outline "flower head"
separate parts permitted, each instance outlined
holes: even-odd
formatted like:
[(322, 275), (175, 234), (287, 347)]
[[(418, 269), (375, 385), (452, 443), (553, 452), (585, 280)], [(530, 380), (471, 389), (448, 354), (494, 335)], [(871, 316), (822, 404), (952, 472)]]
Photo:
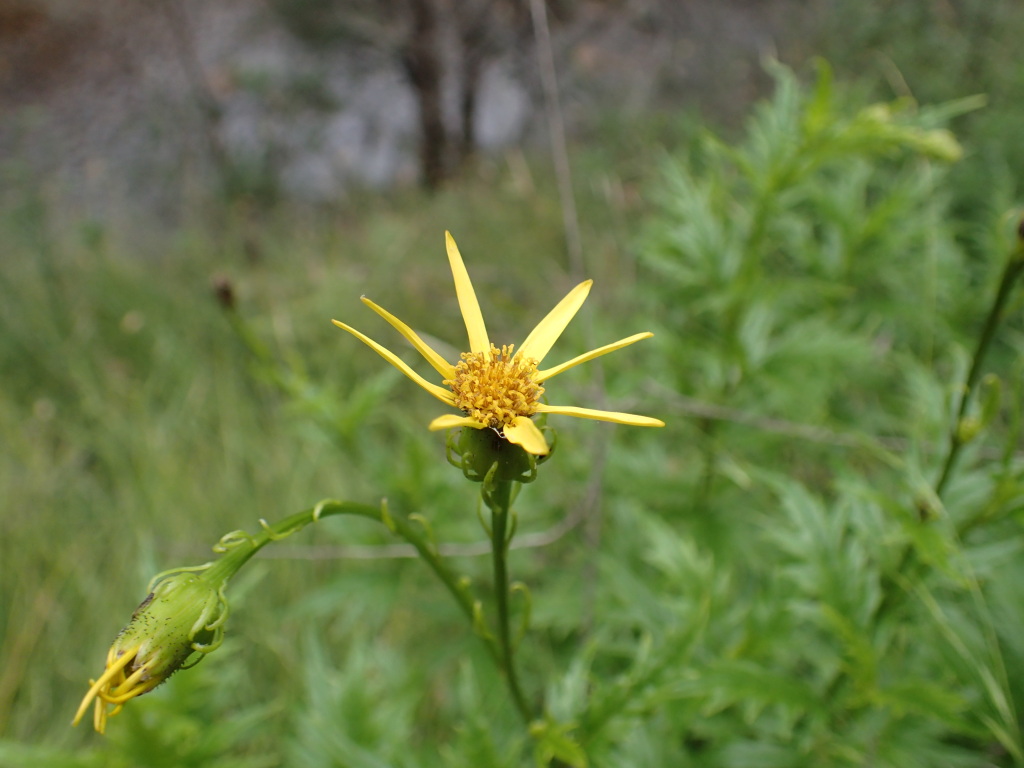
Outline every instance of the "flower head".
[(585, 301), (593, 282), (588, 279), (571, 290), (532, 331), (517, 349), (512, 345), (497, 346), (491, 343), (473, 287), (454, 238), (446, 231), (447, 250), (459, 304), (468, 334), (469, 349), (456, 364), (448, 362), (407, 325), (364, 296), (361, 300), (403, 335), (441, 376), (441, 386), (427, 381), (392, 352), (346, 324), (333, 320), (334, 324), (356, 336), (425, 390), (446, 404), (462, 411), (462, 415), (448, 414), (437, 417), (428, 426), (432, 430), (460, 427), (494, 430), (506, 440), (537, 456), (547, 455), (549, 448), (542, 432), (530, 418), (537, 414), (559, 414), (637, 426), (665, 426), (661, 420), (631, 414), (570, 406), (550, 405), (541, 401), (545, 383), (570, 368), (652, 336), (650, 332), (640, 333), (598, 348), (553, 367), (541, 369), (540, 365), (556, 341)]
[[(118, 635), (108, 652), (105, 671), (97, 680), (90, 680), (90, 687), (73, 719), (73, 726), (78, 724), (91, 703), (95, 701), (94, 726), (97, 732), (104, 733), (107, 718), (119, 713), (127, 701), (149, 692), (178, 670), (192, 666), (221, 644), (228, 610), (223, 593), (223, 581), (206, 578), (195, 569), (180, 569), (158, 575), (150, 585), (150, 593), (133, 614), (128, 624)], [(195, 653), (199, 654), (191, 664), (185, 664)]]

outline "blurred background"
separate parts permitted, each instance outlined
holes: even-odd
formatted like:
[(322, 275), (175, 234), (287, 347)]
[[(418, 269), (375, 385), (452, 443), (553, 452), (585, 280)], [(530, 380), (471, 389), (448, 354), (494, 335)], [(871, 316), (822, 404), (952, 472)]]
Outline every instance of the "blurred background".
[[(337, 205), (354, 188), (386, 189), (418, 182), (432, 187), (457, 173), (469, 156), (540, 145), (547, 133), (535, 31), (528, 2), (434, 1), (342, 2), (284, 0), (268, 3), (4, 3), (2, 152), (77, 217), (145, 214), (178, 217), (215, 183), (231, 195)], [(549, 4), (550, 50), (564, 95), (565, 123), (574, 134), (614, 114), (620, 121), (664, 110), (737, 117), (766, 84), (758, 59), (779, 54), (780, 34), (795, 45), (825, 9), (812, 3), (584, 3), (569, 1)]]
[(113, 640), (159, 570), (205, 562), (220, 535), (308, 508), (324, 497), (388, 502), (395, 513), (422, 513), (484, 595), (489, 578), (472, 488), (444, 460), (443, 438), (423, 429), (438, 409), (388, 365), (328, 322), (336, 316), (414, 361), (415, 357), (358, 299), (367, 294), (455, 356), (465, 340), (442, 245), (446, 228), (457, 238), (495, 340), (518, 342), (576, 282), (593, 277), (594, 293), (552, 354), (560, 360), (645, 329), (656, 338), (559, 377), (550, 400), (659, 416), (669, 427), (650, 431), (558, 420), (559, 451), (518, 500), (523, 548), (512, 554), (513, 575), (532, 587), (534, 632), (522, 649), (527, 686), (555, 717), (576, 723), (593, 765), (1021, 765), (1024, 628), (1020, 380), (1024, 325), (1016, 297), (987, 364), (1004, 384), (948, 497), (934, 494), (958, 391), (1014, 237), (1024, 162), (1024, 6), (1013, 0), (143, 0), (0, 0), (0, 766), (241, 766), (526, 765), (528, 753), (489, 661), (430, 572), (368, 521), (333, 519), (271, 547), (235, 579), (226, 647), (117, 716), (104, 739), (68, 723)]
[[(680, 141), (679, 122), (706, 119), (719, 126), (735, 126), (771, 85), (761, 62), (770, 57), (798, 66), (819, 55), (875, 93), (927, 102), (983, 91), (1000, 110), (973, 119), (986, 138), (1011, 121), (1019, 69), (1011, 42), (1017, 19), (1013, 3), (869, 3), (752, 0), (718, 3), (560, 0), (544, 4), (544, 30), (538, 29), (528, 0), (445, 0), (217, 2), (5, 2), (0, 10), (0, 90), (4, 196), (11, 202), (35, 196), (71, 222), (91, 221), (104, 230), (176, 226), (225, 203), (254, 206), (278, 204), (337, 205), (359, 191), (437, 186), (462, 174), (477, 155), (501, 166), (524, 152), (535, 153), (549, 143), (551, 112), (545, 109), (545, 78), (557, 76), (559, 122), (574, 141), (591, 146), (600, 132), (617, 132), (616, 144), (640, 129), (649, 134), (668, 122), (660, 142)], [(1003, 147), (1016, 161), (1022, 150)]]

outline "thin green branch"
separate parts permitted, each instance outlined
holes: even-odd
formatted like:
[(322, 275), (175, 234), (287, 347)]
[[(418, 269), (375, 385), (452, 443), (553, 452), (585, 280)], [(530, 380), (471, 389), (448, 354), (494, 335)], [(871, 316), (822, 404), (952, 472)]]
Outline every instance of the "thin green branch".
[[(951, 428), (948, 452), (935, 487), (935, 496), (940, 499), (947, 486), (960, 451), (965, 443), (960, 427), (968, 408), (970, 398), (981, 374), (982, 366), (1015, 282), (1024, 271), (1024, 220), (1020, 226), (1016, 249), (1011, 253), (1003, 272), (998, 289), (981, 332), (971, 365), (961, 390), (961, 398), (956, 416)], [(910, 580), (912, 570), (921, 563), (915, 556), (916, 552), (911, 544), (905, 544), (893, 572), (896, 579)], [(896, 608), (905, 592), (897, 590), (891, 582), (881, 601), (875, 614), (880, 620)], [(923, 518), (922, 524), (927, 524), (927, 518)]]
[(960, 390), (960, 400), (956, 416), (951, 427), (947, 454), (940, 474), (935, 486), (936, 495), (941, 497), (951, 476), (961, 450), (966, 443), (961, 427), (971, 399), (980, 378), (983, 364), (996, 332), (1015, 283), (1024, 271), (1024, 238), (1019, 238), (1017, 247), (1008, 260), (1003, 272), (997, 292), (985, 322), (966, 378)]
[[(429, 537), (427, 530), (413, 524), (407, 517), (390, 515), (385, 503), (378, 506), (335, 500), (323, 500), (312, 508), (285, 518), (272, 525), (261, 522), (263, 530), (254, 536), (242, 533), (230, 534), (222, 539), (218, 550), (226, 553), (210, 569), (227, 569), (232, 573), (270, 542), (282, 539), (323, 518), (340, 515), (352, 515), (378, 521), (414, 547), (422, 558), (442, 582), (471, 623), (476, 626), (477, 612), (471, 595), (462, 581), (448, 566)], [(504, 655), (496, 640), (488, 634), (477, 632), (498, 667), (503, 667)]]

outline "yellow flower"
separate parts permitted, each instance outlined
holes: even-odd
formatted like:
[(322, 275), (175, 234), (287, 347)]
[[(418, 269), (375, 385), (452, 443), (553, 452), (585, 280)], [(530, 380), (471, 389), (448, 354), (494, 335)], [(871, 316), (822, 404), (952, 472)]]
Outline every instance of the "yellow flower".
[(570, 368), (652, 336), (650, 332), (640, 333), (598, 348), (553, 367), (540, 369), (540, 364), (586, 299), (592, 284), (591, 279), (579, 284), (538, 324), (516, 351), (513, 345), (497, 346), (491, 343), (473, 287), (454, 239), (446, 232), (447, 251), (460, 308), (468, 333), (469, 349), (456, 364), (448, 362), (403, 322), (364, 296), (361, 300), (405, 337), (441, 376), (441, 386), (426, 380), (393, 353), (353, 328), (336, 320), (331, 321), (361, 340), (421, 387), (446, 404), (462, 411), (463, 415), (448, 414), (437, 417), (428, 426), (432, 430), (460, 427), (477, 429), (492, 428), (510, 442), (535, 455), (546, 455), (549, 449), (543, 434), (530, 418), (536, 414), (559, 414), (637, 426), (664, 427), (661, 420), (632, 414), (542, 403), (540, 399), (547, 381)]

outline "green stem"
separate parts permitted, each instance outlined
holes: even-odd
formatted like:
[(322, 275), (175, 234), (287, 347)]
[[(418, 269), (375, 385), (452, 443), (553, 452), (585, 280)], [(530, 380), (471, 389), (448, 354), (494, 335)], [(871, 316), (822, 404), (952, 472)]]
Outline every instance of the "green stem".
[[(444, 561), (427, 535), (406, 517), (392, 516), (384, 505), (378, 506), (333, 500), (325, 500), (308, 510), (291, 515), (272, 525), (266, 525), (260, 533), (254, 536), (242, 533), (230, 534), (221, 541), (226, 553), (203, 573), (204, 578), (224, 578), (233, 574), (258, 551), (271, 542), (287, 537), (319, 519), (340, 515), (352, 515), (378, 521), (414, 547), (422, 558), (440, 579), (474, 627), (477, 622), (474, 601), (466, 586)], [(478, 632), (494, 661), (501, 668), (506, 657), (504, 651), (490, 634)]]
[(995, 299), (990, 309), (977, 344), (969, 371), (960, 391), (960, 400), (956, 417), (951, 428), (948, 452), (935, 487), (936, 496), (941, 497), (952, 474), (956, 461), (965, 442), (961, 436), (961, 424), (966, 414), (971, 397), (981, 375), (982, 366), (996, 331), (1015, 282), (1024, 271), (1024, 241), (1021, 241), (1007, 263), (1002, 275)]
[[(936, 496), (941, 498), (952, 475), (958, 456), (965, 442), (961, 435), (960, 426), (966, 414), (970, 399), (981, 375), (982, 366), (997, 329), (1014, 284), (1024, 271), (1024, 221), (1022, 221), (1016, 249), (1011, 253), (1003, 272), (995, 298), (991, 306), (977, 344), (970, 368), (961, 389), (961, 396), (956, 417), (952, 425), (948, 451), (935, 487)], [(894, 571), (897, 577), (910, 578), (912, 570), (922, 565), (915, 557), (916, 552), (912, 545), (905, 544)], [(890, 582), (879, 605), (876, 616), (882, 618), (896, 608), (905, 592), (897, 592), (895, 585)]]
[(512, 481), (498, 480), (491, 485), (487, 499), (491, 512), (491, 532), (494, 585), (498, 623), (498, 641), (500, 645), (501, 657), (499, 664), (515, 705), (525, 722), (529, 723), (533, 719), (519, 683), (514, 660), (514, 650), (511, 640), (509, 609), (510, 586), (508, 577), (507, 558), (509, 540), (508, 529), (511, 503)]

